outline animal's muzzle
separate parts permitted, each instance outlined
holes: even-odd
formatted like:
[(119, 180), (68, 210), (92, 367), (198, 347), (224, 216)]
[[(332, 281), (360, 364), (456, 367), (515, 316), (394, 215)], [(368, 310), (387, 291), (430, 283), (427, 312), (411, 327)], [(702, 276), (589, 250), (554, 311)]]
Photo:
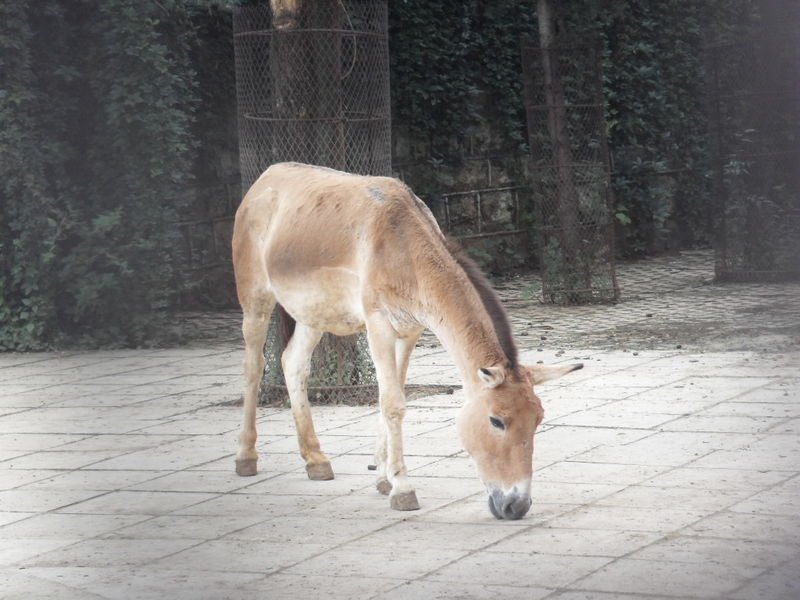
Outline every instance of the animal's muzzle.
[(490, 511), (497, 519), (517, 520), (522, 518), (528, 511), (532, 503), (530, 495), (526, 493), (520, 493), (515, 486), (511, 491), (507, 493), (498, 488), (493, 488), (489, 490), (488, 503)]

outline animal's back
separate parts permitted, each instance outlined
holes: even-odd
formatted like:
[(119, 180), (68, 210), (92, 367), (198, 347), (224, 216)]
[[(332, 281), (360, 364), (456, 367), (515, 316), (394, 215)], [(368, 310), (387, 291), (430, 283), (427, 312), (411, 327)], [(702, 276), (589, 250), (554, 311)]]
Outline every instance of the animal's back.
[(402, 182), (392, 178), (359, 176), (323, 168), (291, 163), (282, 163), (271, 166), (248, 192), (237, 214), (234, 236), (234, 256), (238, 287), (241, 278), (251, 295), (260, 286), (267, 289), (295, 319), (313, 327), (336, 333), (350, 333), (363, 327), (365, 284), (388, 301), (386, 284), (397, 290), (408, 289), (416, 280), (412, 258), (421, 246), (437, 244), (442, 235), (429, 211)]

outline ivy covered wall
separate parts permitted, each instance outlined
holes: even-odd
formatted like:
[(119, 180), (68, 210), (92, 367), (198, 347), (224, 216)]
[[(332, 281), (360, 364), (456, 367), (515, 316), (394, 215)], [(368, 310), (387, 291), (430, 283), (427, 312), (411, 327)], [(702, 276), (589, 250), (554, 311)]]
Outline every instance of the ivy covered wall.
[(198, 97), (189, 48), (193, 42), (183, 1), (140, 2), (133, 0), (22, 0), (0, 3), (0, 227), (0, 348), (26, 349), (52, 345), (101, 344), (139, 345), (163, 340), (168, 328), (166, 308), (172, 304), (181, 284), (181, 265), (175, 253), (177, 198), (190, 173), (196, 138), (191, 134), (192, 114)]
[[(645, 0), (563, 0), (551, 3), (557, 10), (560, 34), (601, 36), (605, 50), (603, 63), (609, 135), (614, 171), (613, 183), (617, 207), (619, 253), (628, 257), (709, 242), (710, 227), (707, 150), (703, 98), (703, 46), (708, 43), (712, 30), (746, 14), (753, 3), (747, 0), (698, 2), (683, 0), (652, 2)], [(515, 181), (525, 180), (527, 146), (520, 73), (519, 40), (522, 35), (537, 37), (536, 0), (465, 1), (455, 13), (447, 2), (404, 0), (390, 3), (392, 65), (396, 164), (416, 163), (416, 169), (408, 169), (410, 182), (433, 194), (448, 181), (470, 182), (470, 161), (477, 155), (490, 158)]]
[[(188, 268), (186, 234), (200, 245), (212, 237), (225, 247), (224, 230), (215, 225), (229, 218), (239, 192), (225, 186), (237, 164), (230, 8), (237, 0), (21, 0), (0, 4), (0, 349), (82, 345), (139, 345), (165, 342), (171, 333), (169, 308), (195, 295), (200, 274)], [(734, 35), (755, 23), (757, 0), (662, 0), (560, 0), (557, 4), (563, 31), (573, 34), (597, 33), (604, 39), (606, 95), (621, 253), (629, 256), (707, 242), (709, 233), (707, 162), (703, 104), (703, 48), (714, 31)], [(389, 0), (395, 167), (432, 206), (449, 196), (466, 216), (473, 200), (457, 194), (486, 186), (514, 191), (486, 218), (511, 215), (520, 206), (514, 225), (532, 232), (533, 213), (517, 187), (526, 184), (527, 140), (520, 74), (519, 37), (536, 33), (536, 0)], [(513, 247), (484, 247), (484, 259), (498, 270), (513, 259)], [(213, 223), (210, 228), (180, 229), (186, 219)]]

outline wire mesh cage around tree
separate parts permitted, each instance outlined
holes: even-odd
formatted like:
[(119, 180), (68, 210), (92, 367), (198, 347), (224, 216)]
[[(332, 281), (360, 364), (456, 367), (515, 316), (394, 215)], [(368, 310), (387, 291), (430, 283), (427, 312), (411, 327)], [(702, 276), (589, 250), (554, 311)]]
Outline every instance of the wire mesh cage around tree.
[(275, 16), (268, 2), (255, 7), (241, 8), (234, 12), (234, 38), (243, 190), (248, 189), (268, 165), (284, 161), (297, 161), (362, 174), (391, 175), (391, 137), (387, 9), (385, 2), (370, 0), (283, 0), (271, 4), (287, 8)]
[(542, 272), (542, 293), (544, 301), (567, 304), (617, 301), (619, 294), (615, 271), (613, 209), (602, 84), (600, 41), (595, 39), (559, 39), (544, 49), (536, 42), (523, 40), (522, 53), (525, 96), (539, 247)]
[(715, 274), (718, 280), (758, 281), (800, 278), (800, 37), (796, 25), (800, 19), (800, 9), (792, 3), (776, 2), (776, 9), (783, 3), (782, 18), (778, 14), (764, 15), (762, 31), (747, 39), (707, 48), (707, 79), (711, 143), (714, 160)]
[[(360, 174), (391, 175), (391, 140), (387, 6), (380, 0), (275, 0), (255, 7), (234, 10), (234, 34), (241, 165), (243, 189), (247, 189), (271, 163), (287, 161), (303, 162)], [(341, 337), (326, 334), (313, 354), (309, 384), (309, 399), (329, 403), (362, 403), (377, 399), (377, 385), (365, 335)], [(272, 403), (285, 401), (286, 393), (280, 361), (283, 348), (277, 332), (281, 329), (277, 310), (270, 323), (265, 351), (267, 363), (259, 400)]]

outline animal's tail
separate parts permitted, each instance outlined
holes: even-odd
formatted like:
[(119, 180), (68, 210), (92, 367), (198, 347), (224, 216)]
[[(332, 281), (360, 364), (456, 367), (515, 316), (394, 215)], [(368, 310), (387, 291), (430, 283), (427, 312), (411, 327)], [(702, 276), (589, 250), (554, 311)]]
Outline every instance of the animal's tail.
[(279, 340), (279, 346), (282, 350), (287, 346), (294, 333), (296, 322), (281, 304), (276, 305)]

